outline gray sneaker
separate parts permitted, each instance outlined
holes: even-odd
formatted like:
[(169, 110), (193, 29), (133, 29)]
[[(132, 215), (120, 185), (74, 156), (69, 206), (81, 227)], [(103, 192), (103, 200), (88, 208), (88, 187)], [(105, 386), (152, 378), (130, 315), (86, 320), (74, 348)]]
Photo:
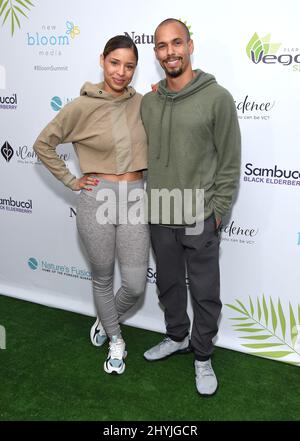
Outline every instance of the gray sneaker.
[(169, 337), (165, 337), (164, 340), (144, 353), (144, 358), (148, 361), (154, 361), (164, 359), (174, 354), (181, 354), (185, 353), (190, 352), (189, 337), (187, 336), (182, 342), (178, 342), (174, 341)]
[(211, 396), (216, 392), (218, 385), (217, 379), (215, 374), (211, 365), (211, 359), (205, 361), (201, 361), (195, 360), (196, 385), (198, 391), (200, 395), (207, 396)]

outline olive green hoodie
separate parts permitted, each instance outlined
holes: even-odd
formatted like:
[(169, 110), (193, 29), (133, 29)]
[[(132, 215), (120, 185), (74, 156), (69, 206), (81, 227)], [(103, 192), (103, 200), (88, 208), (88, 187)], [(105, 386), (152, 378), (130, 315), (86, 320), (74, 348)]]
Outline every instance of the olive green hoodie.
[[(240, 133), (235, 105), (232, 97), (229, 92), (218, 84), (213, 76), (198, 69), (193, 79), (183, 88), (177, 92), (170, 91), (166, 85), (166, 80), (160, 81), (157, 92), (150, 92), (142, 98), (141, 113), (149, 144), (148, 159), (148, 177), (147, 188), (149, 199), (153, 189), (181, 190), (190, 189), (194, 191), (191, 208), (195, 214), (195, 189), (204, 189), (204, 220), (214, 213), (218, 217), (222, 217), (229, 211), (234, 193), (238, 184), (240, 172)], [(150, 202), (148, 216), (150, 222), (154, 223), (152, 216)], [(158, 223), (163, 224), (162, 218), (160, 213)], [(176, 223), (172, 214), (170, 224)], [(183, 217), (181, 224), (186, 224)]]

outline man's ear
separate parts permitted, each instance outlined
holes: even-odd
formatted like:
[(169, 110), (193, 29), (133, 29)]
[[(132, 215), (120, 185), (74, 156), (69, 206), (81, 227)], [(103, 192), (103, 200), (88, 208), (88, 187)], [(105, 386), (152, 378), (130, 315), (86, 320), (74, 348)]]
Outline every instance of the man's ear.
[(190, 56), (194, 51), (194, 44), (192, 39), (191, 38), (188, 42), (189, 52)]

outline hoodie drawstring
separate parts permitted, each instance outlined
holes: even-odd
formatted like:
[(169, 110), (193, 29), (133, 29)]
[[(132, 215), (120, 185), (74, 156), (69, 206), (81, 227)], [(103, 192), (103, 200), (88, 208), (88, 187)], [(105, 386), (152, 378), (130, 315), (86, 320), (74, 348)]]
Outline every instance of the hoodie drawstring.
[[(167, 149), (167, 156), (165, 165), (167, 168), (169, 164), (170, 152), (171, 148), (172, 128), (172, 123), (173, 103), (174, 102), (173, 98), (170, 98), (170, 106), (169, 121), (168, 128)], [(168, 96), (169, 95), (165, 95), (161, 115), (160, 124), (159, 145), (157, 153), (156, 159), (159, 159), (160, 157), (161, 152), (162, 148), (162, 133), (163, 119), (166, 107)]]
[(159, 141), (159, 142), (157, 154), (156, 159), (159, 159), (160, 157), (161, 150), (162, 146), (161, 148), (162, 129), (163, 119), (166, 105), (167, 99), (167, 95), (165, 95), (164, 99), (163, 106), (161, 114), (160, 123)]

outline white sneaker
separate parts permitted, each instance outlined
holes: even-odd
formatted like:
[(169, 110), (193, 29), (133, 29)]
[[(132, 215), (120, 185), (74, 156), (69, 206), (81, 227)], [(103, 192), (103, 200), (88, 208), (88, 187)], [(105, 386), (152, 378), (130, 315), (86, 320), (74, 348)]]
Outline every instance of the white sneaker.
[(90, 331), (90, 337), (91, 343), (95, 346), (99, 347), (103, 345), (107, 339), (107, 336), (105, 331), (98, 317), (97, 318), (95, 322)]
[(200, 395), (207, 396), (211, 396), (216, 392), (218, 385), (217, 379), (215, 374), (211, 365), (211, 359), (202, 362), (195, 359), (196, 386)]
[(123, 339), (116, 336), (112, 336), (112, 338), (109, 344), (109, 351), (108, 356), (104, 364), (104, 368), (105, 372), (109, 373), (113, 373), (122, 374), (125, 369), (125, 364), (124, 360), (128, 353), (125, 350), (125, 343)]
[(183, 341), (179, 342), (173, 341), (170, 337), (166, 336), (160, 343), (148, 350), (144, 354), (144, 358), (148, 361), (153, 361), (165, 359), (171, 355), (176, 354), (182, 354), (190, 352), (190, 348), (189, 335)]

